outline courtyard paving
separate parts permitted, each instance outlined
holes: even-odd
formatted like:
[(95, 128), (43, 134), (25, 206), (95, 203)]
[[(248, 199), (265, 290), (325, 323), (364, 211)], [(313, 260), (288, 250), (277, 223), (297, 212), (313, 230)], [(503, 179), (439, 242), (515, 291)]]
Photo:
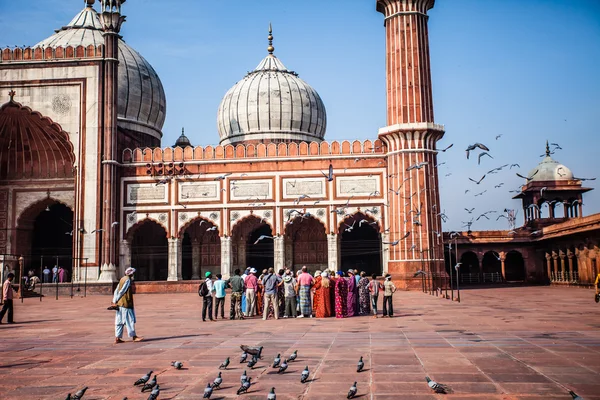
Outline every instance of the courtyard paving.
[[(106, 296), (63, 298), (26, 299), (23, 304), (17, 301), (14, 325), (0, 324), (0, 399), (61, 399), (83, 386), (90, 386), (84, 399), (147, 399), (131, 383), (151, 369), (158, 375), (162, 399), (200, 399), (207, 384), (217, 376), (219, 363), (231, 356), (231, 364), (223, 373), (222, 389), (213, 393), (212, 399), (235, 399), (241, 373), (246, 369), (254, 383), (249, 392), (238, 398), (265, 399), (270, 388), (275, 386), (278, 399), (342, 399), (355, 380), (358, 386), (357, 399), (570, 399), (569, 388), (587, 399), (600, 399), (600, 306), (593, 301), (593, 291), (583, 289), (548, 287), (518, 287), (462, 290), (460, 304), (418, 292), (397, 292), (394, 301), (396, 317), (391, 319), (356, 317), (348, 319), (294, 319), (202, 322), (200, 318), (201, 301), (196, 294), (153, 294), (136, 296), (137, 330), (146, 339), (140, 343), (113, 344), (114, 312), (105, 310), (111, 300)], [(263, 358), (252, 371), (239, 361), (239, 344), (264, 345)], [(267, 366), (276, 354), (288, 355), (298, 349), (298, 360), (290, 365), (286, 374), (280, 375)], [(425, 383), (425, 375), (451, 387), (454, 394), (434, 395)], [(309, 383), (300, 384), (300, 372), (308, 365), (311, 372)], [(365, 361), (365, 372), (356, 373), (356, 363), (361, 355)], [(175, 360), (184, 361), (185, 369), (175, 371), (169, 364)]]

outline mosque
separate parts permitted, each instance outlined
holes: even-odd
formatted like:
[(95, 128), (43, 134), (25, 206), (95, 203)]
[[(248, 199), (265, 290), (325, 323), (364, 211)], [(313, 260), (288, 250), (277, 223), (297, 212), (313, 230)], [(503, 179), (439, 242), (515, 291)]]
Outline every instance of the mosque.
[[(427, 269), (431, 276), (446, 277), (453, 256), (443, 243), (457, 240), (463, 255), (486, 250), (509, 253), (516, 244), (531, 258), (519, 278), (541, 281), (551, 276), (539, 261), (536, 244), (557, 221), (535, 228), (544, 232), (533, 238), (522, 229), (511, 237), (507, 232), (443, 235), (438, 179), (436, 142), (444, 136), (444, 127), (434, 122), (428, 37), (428, 14), (436, 0), (375, 0), (376, 9), (385, 16), (387, 123), (371, 140), (326, 141), (327, 110), (317, 91), (276, 57), (271, 29), (265, 58), (225, 94), (218, 109), (217, 126), (219, 141), (213, 146), (194, 146), (183, 131), (174, 146), (160, 142), (167, 109), (166, 93), (154, 68), (120, 36), (125, 0), (84, 0), (84, 8), (66, 25), (32, 47), (0, 49), (0, 118), (0, 261), (4, 269), (24, 271), (62, 264), (75, 281), (112, 285), (129, 265), (137, 268), (136, 279), (161, 290), (184, 290), (198, 286), (196, 281), (208, 271), (229, 276), (235, 268), (254, 267), (333, 269), (355, 268), (370, 273), (391, 273), (401, 288), (421, 288), (421, 281), (414, 272)], [(552, 195), (577, 197), (561, 224), (580, 223), (582, 183), (571, 177), (559, 180)], [(531, 181), (523, 193), (528, 219), (525, 230), (541, 222), (530, 204), (539, 204), (537, 181)], [(586, 257), (598, 259), (597, 242), (588, 250)], [(597, 234), (600, 217), (590, 224)]]

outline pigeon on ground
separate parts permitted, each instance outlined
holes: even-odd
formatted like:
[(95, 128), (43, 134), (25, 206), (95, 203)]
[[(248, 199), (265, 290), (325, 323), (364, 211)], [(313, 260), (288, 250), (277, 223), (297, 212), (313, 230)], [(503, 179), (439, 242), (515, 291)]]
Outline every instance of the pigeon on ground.
[(358, 362), (357, 367), (357, 372), (359, 372), (359, 373), (363, 370), (364, 366), (363, 357), (361, 356)]
[(348, 393), (347, 398), (347, 399), (351, 399), (356, 395), (357, 391), (357, 382), (354, 382), (354, 383), (351, 387)]
[(87, 386), (85, 387), (84, 387), (80, 390), (75, 393), (72, 397), (73, 400), (78, 400), (82, 399), (85, 393), (88, 388)]
[(228, 356), (225, 361), (219, 366), (219, 369), (226, 369), (230, 363), (230, 359)]
[(219, 389), (222, 382), (222, 377), (221, 372), (219, 372), (218, 377), (215, 378), (213, 382), (213, 386), (211, 386), (215, 389)]
[(179, 370), (180, 369), (183, 367), (183, 363), (179, 361), (174, 361), (170, 364), (174, 367)]
[(153, 372), (154, 371), (149, 371), (148, 373), (139, 379), (134, 383), (134, 386), (145, 385), (143, 384), (147, 383), (151, 376)]
[(237, 395), (239, 395), (243, 393), (246, 393), (249, 388), (250, 388), (251, 384), (251, 379), (253, 379), (249, 377), (246, 381), (243, 382), (241, 386), (237, 391)]
[(573, 400), (585, 400), (582, 397), (578, 396), (575, 392), (571, 391), (569, 391), (569, 393), (572, 397)]
[(279, 367), (279, 365), (281, 361), (280, 353), (278, 353), (274, 360), (273, 364), (273, 368), (275, 368)]
[(241, 345), (240, 348), (245, 352), (258, 358), (262, 358), (261, 354), (263, 349), (263, 346), (251, 346)]
[(71, 394), (69, 393), (68, 393), (66, 398), (64, 399), (67, 400), (72, 400)]
[(287, 361), (287, 360), (284, 359), (284, 360), (281, 364), (279, 368), (278, 373), (284, 373), (288, 366)]
[(246, 370), (244, 370), (244, 371), (240, 378), (241, 384), (243, 384), (248, 378), (247, 373), (246, 375)]
[(212, 388), (210, 383), (208, 383), (206, 389), (205, 387), (203, 398), (205, 398), (210, 399), (210, 398), (212, 394), (213, 388)]
[(148, 382), (143, 386), (141, 391), (144, 392), (147, 390), (150, 390), (154, 388), (157, 384), (157, 377), (155, 374), (154, 377)]
[(240, 357), (240, 363), (242, 363), (246, 362), (247, 356), (248, 358), (248, 353), (245, 352), (244, 351)]
[(247, 364), (247, 365), (249, 368), (253, 368), (256, 364), (258, 360), (257, 358), (253, 357)]
[(309, 369), (307, 365), (303, 371), (302, 370), (301, 379), (301, 383), (305, 383), (307, 380), (309, 376)]
[(273, 387), (272, 386), (270, 393), (268, 395), (267, 400), (276, 400), (275, 388)]
[(447, 386), (436, 382), (432, 380), (427, 376), (426, 379), (428, 386), (436, 393), (443, 394), (447, 394), (449, 391)]
[(160, 395), (160, 385), (156, 385), (156, 386), (152, 391), (147, 400), (157, 400), (159, 395)]
[(295, 361), (297, 357), (297, 350), (295, 350), (290, 356), (288, 359), (288, 361)]

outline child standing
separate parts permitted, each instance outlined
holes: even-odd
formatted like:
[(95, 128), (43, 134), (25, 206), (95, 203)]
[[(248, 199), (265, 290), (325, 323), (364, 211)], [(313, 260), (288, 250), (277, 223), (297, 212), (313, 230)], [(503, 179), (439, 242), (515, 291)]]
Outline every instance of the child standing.
[(377, 274), (373, 274), (372, 279), (368, 286), (368, 288), (370, 295), (371, 301), (371, 305), (373, 312), (374, 318), (377, 318), (377, 305), (379, 293), (380, 289), (383, 289), (383, 287), (379, 281), (377, 279)]
[(392, 298), (393, 294), (396, 290), (395, 286), (391, 280), (391, 275), (387, 274), (385, 277), (385, 281), (383, 285), (384, 289), (383, 313), (383, 317), (393, 317), (393, 309)]
[(215, 292), (215, 321), (218, 317), (219, 305), (221, 309), (221, 318), (224, 319), (224, 305), (226, 293), (225, 290), (226, 286), (226, 282), (222, 280), (222, 274), (216, 274), (217, 279), (213, 284), (213, 288)]

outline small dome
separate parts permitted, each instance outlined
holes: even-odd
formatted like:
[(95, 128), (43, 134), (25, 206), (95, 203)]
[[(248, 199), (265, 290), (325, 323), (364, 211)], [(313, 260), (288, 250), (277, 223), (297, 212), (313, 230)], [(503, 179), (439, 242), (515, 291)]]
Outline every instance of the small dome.
[[(118, 108), (118, 126), (125, 129), (150, 135), (158, 139), (162, 137), (162, 129), (166, 114), (166, 98), (162, 84), (157, 74), (148, 61), (121, 39), (119, 39), (119, 60), (118, 93), (119, 97)], [(102, 32), (102, 25), (97, 12), (92, 6), (93, 2), (89, 1), (87, 6), (67, 25), (56, 31), (54, 35), (38, 43), (34, 47), (53, 48), (70, 46), (74, 47), (105, 44)]]
[(188, 137), (184, 134), (184, 130), (182, 127), (182, 132), (178, 139), (176, 141), (174, 146), (172, 147), (179, 147), (184, 148), (190, 146), (192, 146), (190, 141)]
[(550, 150), (548, 144), (546, 144), (546, 155), (542, 161), (533, 169), (529, 172), (528, 177), (532, 177), (532, 181), (550, 181), (569, 180), (573, 180), (574, 176), (570, 169), (556, 161), (550, 157)]
[[(326, 129), (326, 112), (325, 107), (318, 93), (294, 72), (287, 69), (279, 59), (272, 54), (268, 54), (256, 68), (233, 86), (225, 95), (218, 109), (217, 124), (221, 144), (226, 144), (247, 141), (323, 141)], [(268, 49), (270, 53), (274, 50), (271, 43)]]

